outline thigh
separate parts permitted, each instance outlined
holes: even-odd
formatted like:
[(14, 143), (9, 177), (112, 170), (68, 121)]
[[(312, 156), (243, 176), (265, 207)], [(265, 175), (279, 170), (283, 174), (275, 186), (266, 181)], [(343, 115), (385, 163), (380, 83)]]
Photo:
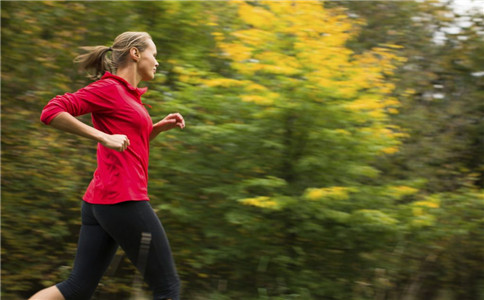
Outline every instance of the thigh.
[[(136, 266), (140, 270), (144, 271), (143, 275), (146, 281), (155, 292), (160, 291), (160, 293), (171, 293), (178, 288), (179, 283), (177, 274), (169, 243), (162, 225), (158, 217), (151, 207), (148, 201), (130, 201), (114, 205), (106, 206), (96, 206), (94, 212), (96, 218), (104, 228), (124, 250), (129, 258)], [(146, 252), (147, 257), (140, 257), (141, 243), (143, 237), (143, 233), (150, 235), (149, 247)]]
[(67, 300), (74, 299), (90, 299), (96, 288), (101, 278), (108, 267), (116, 251), (118, 246), (114, 239), (98, 224), (92, 216), (89, 203), (83, 203), (82, 214), (82, 223), (78, 242), (78, 246), (74, 262), (74, 266), (69, 278), (65, 281), (57, 285), (62, 294)]

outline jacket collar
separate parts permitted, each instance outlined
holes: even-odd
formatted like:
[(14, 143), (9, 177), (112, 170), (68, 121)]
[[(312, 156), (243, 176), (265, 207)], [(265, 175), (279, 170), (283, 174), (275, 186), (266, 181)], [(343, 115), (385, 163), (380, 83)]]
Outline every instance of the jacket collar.
[(114, 79), (118, 81), (124, 85), (131, 91), (132, 91), (139, 97), (145, 93), (148, 89), (147, 87), (139, 88), (134, 87), (128, 82), (123, 78), (106, 71), (104, 75), (103, 75), (101, 79), (106, 79), (110, 78)]

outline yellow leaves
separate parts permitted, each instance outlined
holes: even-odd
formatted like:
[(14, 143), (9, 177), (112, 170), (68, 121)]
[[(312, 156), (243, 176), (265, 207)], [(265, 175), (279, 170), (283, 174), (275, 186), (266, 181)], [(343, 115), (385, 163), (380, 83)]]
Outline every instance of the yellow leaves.
[(203, 273), (197, 273), (197, 276), (200, 278), (209, 278), (210, 277), (209, 274)]
[[(231, 35), (237, 38), (238, 42), (220, 45), (225, 54), (231, 57), (236, 61), (241, 61), (249, 58), (248, 55), (255, 50), (247, 47), (266, 48), (276, 47), (287, 40), (281, 39), (281, 34), (289, 34), (298, 37), (294, 42), (294, 47), (305, 60), (305, 64), (312, 65), (316, 69), (320, 66), (326, 64), (339, 65), (338, 58), (340, 54), (347, 54), (351, 52), (344, 46), (349, 38), (348, 30), (353, 26), (344, 14), (329, 14), (324, 10), (322, 2), (317, 1), (301, 2), (275, 2), (269, 1), (264, 3), (266, 9), (261, 6), (256, 6), (241, 2), (236, 2), (239, 7), (239, 17), (254, 28), (236, 31)], [(281, 74), (296, 73), (289, 68), (302, 68), (292, 56), (282, 54), (279, 48), (275, 52), (281, 59), (265, 63), (277, 65), (281, 68), (272, 68), (265, 66), (259, 69), (272, 71)], [(342, 61), (347, 61), (346, 56)], [(327, 59), (334, 55), (333, 59)]]
[(267, 43), (270, 42), (273, 37), (273, 35), (269, 32), (263, 30), (257, 29), (246, 29), (248, 30), (243, 30), (237, 31), (232, 33), (232, 35), (240, 40), (243, 40), (245, 44), (256, 47), (258, 46), (262, 46)]
[(253, 206), (263, 208), (275, 209), (279, 208), (279, 206), (277, 202), (269, 197), (265, 196), (260, 196), (258, 197), (241, 199), (239, 202), (245, 205)]
[[(345, 46), (357, 22), (348, 18), (344, 12), (335, 9), (325, 10), (321, 1), (285, 2), (275, 1), (264, 1), (254, 5), (241, 1), (232, 1), (233, 4), (238, 6), (238, 12), (241, 19), (252, 27), (234, 31), (231, 35), (235, 40), (228, 42), (224, 42), (222, 33), (214, 33), (215, 38), (222, 55), (232, 60), (232, 67), (244, 75), (253, 76), (259, 74), (270, 74), (291, 76), (302, 75), (315, 84), (315, 88), (326, 89), (334, 97), (349, 99), (357, 97), (359, 90), (373, 88), (376, 92), (378, 97), (393, 90), (393, 85), (384, 83), (382, 74), (391, 72), (394, 68), (391, 60), (397, 58), (388, 50), (399, 47), (395, 45), (383, 45), (361, 55), (353, 55), (352, 51)], [(383, 118), (387, 111), (382, 111), (384, 103), (378, 103), (379, 107), (368, 112), (370, 116), (379, 119)], [(390, 113), (397, 113), (395, 108), (391, 107)], [(354, 108), (362, 105), (360, 103), (353, 103)], [(261, 98), (252, 102), (262, 102)]]
[(411, 225), (418, 227), (425, 227), (434, 225), (436, 218), (434, 214), (434, 210), (440, 208), (440, 200), (439, 196), (435, 195), (429, 195), (424, 200), (413, 202), (410, 206), (411, 211), (414, 218), (411, 222)]
[[(346, 47), (348, 40), (357, 32), (357, 28), (361, 23), (348, 17), (344, 10), (332, 9), (325, 9), (322, 1), (259, 1), (255, 3), (248, 3), (244, 1), (231, 1), (244, 24), (230, 33), (217, 32), (213, 34), (221, 55), (231, 61), (231, 67), (244, 79), (239, 82), (229, 80), (208, 82), (205, 86), (214, 87), (241, 88), (240, 99), (245, 102), (249, 102), (261, 105), (271, 105), (279, 98), (285, 99), (273, 91), (279, 90), (296, 92), (301, 88), (305, 90), (304, 96), (315, 102), (319, 102), (323, 99), (339, 99), (342, 103), (341, 107), (348, 110), (357, 124), (370, 123), (369, 127), (378, 127), (389, 120), (389, 114), (397, 114), (400, 103), (396, 98), (390, 96), (395, 87), (392, 83), (386, 81), (385, 75), (391, 75), (397, 66), (393, 63), (401, 59), (394, 53), (402, 46), (389, 44), (381, 45), (361, 54), (356, 54)], [(376, 131), (376, 136), (367, 138), (366, 142), (377, 145), (371, 149), (378, 149), (378, 153), (392, 154), (398, 151), (398, 135), (383, 135)], [(298, 78), (299, 84), (288, 90), (289, 78)], [(255, 81), (253, 85), (240, 83)]]
[(340, 87), (338, 90), (338, 95), (342, 98), (346, 98), (346, 99), (355, 97), (357, 94), (357, 89), (353, 86), (346, 84), (346, 82), (336, 82), (335, 85)]
[(181, 9), (182, 11), (181, 3), (180, 3), (177, 1), (171, 1), (166, 7), (164, 14), (168, 17), (174, 17), (178, 14), (180, 14)]
[(243, 2), (239, 4), (239, 15), (244, 22), (253, 26), (264, 29), (271, 29), (278, 20), (275, 17), (271, 12), (261, 7), (255, 6), (250, 5)]
[(415, 94), (416, 94), (416, 90), (411, 88), (407, 88), (407, 90), (406, 88), (403, 94), (406, 96), (411, 96)]
[(294, 42), (294, 49), (297, 51), (295, 55), (302, 64), (310, 70), (319, 71), (342, 72), (342, 68), (347, 69), (351, 64), (349, 61), (351, 53), (353, 52), (342, 45), (338, 46), (332, 45), (324, 41), (320, 38), (300, 38)]
[(381, 151), (386, 154), (393, 154), (398, 152), (399, 150), (399, 148), (397, 147), (385, 147), (387, 148), (383, 148)]
[(223, 52), (223, 55), (230, 57), (232, 60), (237, 61), (243, 61), (247, 60), (252, 57), (251, 56), (252, 52), (252, 48), (243, 45), (239, 43), (233, 43), (229, 44), (225, 43), (220, 43), (219, 46)]
[(396, 128), (390, 127), (391, 126), (387, 126), (385, 127), (381, 126), (379, 127), (367, 127), (360, 129), (360, 132), (366, 135), (377, 139), (381, 139), (383, 140), (388, 139), (392, 139), (401, 135), (400, 134), (399, 132), (395, 132)]
[(313, 200), (317, 200), (323, 197), (324, 196), (324, 192), (320, 189), (311, 189), (307, 192), (306, 197), (308, 199)]
[(324, 195), (323, 191), (320, 189), (311, 189), (307, 192), (306, 197), (310, 200), (317, 200), (323, 197)]
[(290, 73), (298, 72), (297, 68), (298, 69), (302, 67), (301, 66), (297, 59), (295, 57), (276, 52), (272, 51), (265, 51), (255, 56), (256, 59), (268, 64), (276, 65), (281, 68), (289, 69), (294, 70)]
[(240, 80), (225, 78), (215, 78), (211, 79), (206, 79), (198, 81), (207, 87), (220, 87), (224, 88), (239, 87), (247, 92), (247, 94), (241, 94), (240, 97), (242, 101), (247, 102), (251, 102), (260, 105), (270, 105), (274, 103), (280, 96), (278, 93), (272, 92), (264, 86), (252, 82), (247, 80)]
[(391, 133), (391, 137), (394, 138), (400, 139), (409, 137), (409, 134), (404, 132), (402, 128), (396, 125), (388, 125), (385, 127), (387, 131)]
[(267, 91), (267, 88), (261, 85), (254, 83), (250, 82), (248, 86), (246, 86), (246, 90), (251, 91), (251, 92), (254, 91), (258, 92), (263, 91)]
[(362, 209), (354, 212), (354, 215), (360, 219), (361, 219), (366, 222), (364, 223), (376, 225), (378, 224), (381, 225), (387, 225), (385, 226), (397, 224), (398, 222), (396, 219), (391, 217), (387, 214), (381, 211), (372, 209)]
[(269, 105), (273, 103), (273, 100), (269, 98), (257, 95), (244, 95), (242, 96), (241, 97), (242, 101), (247, 102), (252, 102), (261, 105)]
[[(362, 68), (366, 68), (368, 72), (371, 71), (371, 76), (373, 73), (377, 74), (381, 74), (392, 75), (395, 68), (396, 70), (396, 65), (392, 62), (396, 61), (398, 62), (400, 60), (398, 56), (388, 50), (388, 49), (376, 47), (369, 51), (360, 55), (355, 56), (359, 63)], [(379, 76), (375, 78), (381, 81), (382, 77)]]
[(378, 60), (381, 71), (382, 72), (387, 75), (393, 75), (393, 71), (395, 70), (397, 66), (391, 62), (395, 61), (402, 62), (404, 61), (404, 59), (399, 57), (396, 55), (389, 49), (384, 48), (380, 47), (376, 47), (372, 49), (371, 55), (373, 55), (376, 60)]
[(348, 131), (344, 129), (335, 129), (334, 132), (340, 135), (347, 136), (351, 136), (351, 133)]
[(216, 15), (209, 13), (208, 17), (206, 19), (206, 25), (211, 26), (217, 26), (218, 24), (218, 17)]
[(435, 222), (435, 217), (431, 215), (420, 215), (419, 218), (417, 218), (411, 221), (411, 225), (412, 225), (415, 227), (425, 227), (432, 226)]
[(197, 84), (201, 82), (201, 78), (203, 74), (204, 75), (202, 71), (198, 70), (192, 66), (188, 65), (176, 65), (178, 62), (174, 60), (171, 60), (170, 63), (175, 64), (173, 68), (173, 72), (177, 74), (178, 74), (178, 80), (181, 82), (192, 84)]
[(345, 200), (349, 198), (349, 193), (354, 190), (348, 187), (344, 187), (334, 186), (335, 187), (321, 188), (308, 188), (304, 196), (306, 199), (314, 201), (325, 199), (340, 200)]
[(399, 151), (398, 145), (402, 144), (400, 138), (406, 136), (406, 134), (399, 132), (399, 126), (386, 126), (382, 126), (366, 127), (362, 128), (357, 131), (361, 136), (360, 139), (365, 139), (368, 143), (372, 144), (378, 152), (386, 154), (393, 154)]
[(294, 11), (294, 5), (296, 5), (297, 4), (293, 1), (261, 1), (262, 4), (268, 6), (271, 10), (273, 12), (278, 15), (281, 15), (288, 14)]
[(203, 84), (209, 87), (232, 87), (241, 86), (245, 84), (243, 81), (233, 79), (225, 78), (216, 78), (214, 79), (203, 80), (202, 82)]
[(221, 42), (224, 40), (224, 37), (222, 33), (218, 32), (213, 32), (211, 33), (215, 40), (220, 43)]
[(432, 195), (427, 197), (426, 196), (425, 200), (415, 202), (412, 204), (414, 207), (431, 208), (439, 208), (440, 206), (440, 201), (441, 201), (439, 197), (435, 195)]
[(273, 104), (276, 99), (280, 97), (278, 93), (270, 92), (266, 92), (265, 94), (255, 95), (242, 95), (241, 97), (242, 101), (248, 102), (252, 102), (261, 105), (269, 105)]
[(277, 16), (279, 22), (276, 25), (278, 30), (282, 33), (288, 34), (296, 36), (301, 40), (309, 40), (307, 39), (320, 40), (325, 45), (330, 46), (339, 45), (343, 45), (348, 38), (348, 33), (352, 27), (352, 23), (347, 22), (347, 17), (342, 13), (334, 13), (330, 10), (325, 10), (321, 1), (295, 1), (291, 2), (267, 1), (265, 5)]
[(354, 166), (348, 169), (348, 171), (350, 174), (354, 174), (360, 176), (371, 178), (376, 178), (380, 173), (380, 171), (374, 167), (362, 165), (356, 166)]
[(394, 44), (385, 44), (381, 45), (389, 48), (397, 49), (400, 49), (405, 48), (403, 46)]
[(414, 216), (420, 216), (424, 215), (423, 209), (420, 207), (413, 207), (412, 210)]
[(398, 199), (402, 197), (415, 194), (419, 191), (418, 189), (407, 186), (392, 186), (388, 188), (388, 192), (391, 196), (396, 198)]
[(294, 68), (288, 67), (284, 65), (261, 64), (258, 64), (253, 67), (253, 70), (262, 72), (263, 73), (275, 74), (284, 75), (294, 75), (300, 72), (299, 70)]
[[(342, 129), (325, 130), (325, 131), (332, 140), (344, 140), (348, 138), (352, 140), (357, 139), (364, 144), (369, 145), (372, 148), (367, 151), (374, 151), (375, 154), (393, 154), (399, 151), (399, 147), (402, 143), (401, 138), (408, 135), (399, 131), (402, 130), (397, 126), (382, 125), (380, 126), (354, 128), (350, 131)], [(362, 169), (358, 167), (349, 171), (355, 174), (365, 174), (365, 176), (374, 176), (377, 174), (371, 169)]]
[(439, 208), (440, 206), (439, 202), (425, 201), (417, 201), (419, 202), (415, 202), (414, 205), (417, 206), (429, 208)]
[(259, 68), (257, 64), (244, 62), (240, 62), (234, 61), (231, 65), (233, 69), (237, 71), (242, 75), (251, 76), (255, 74), (255, 72), (257, 72)]
[[(395, 88), (395, 85), (391, 83), (387, 82), (383, 83), (383, 82), (377, 86), (378, 88), (380, 93), (384, 95), (390, 94)], [(388, 101), (391, 102), (391, 100)], [(395, 99), (394, 97), (393, 99)], [(398, 101), (397, 102), (398, 104)]]
[(372, 111), (379, 110), (385, 107), (381, 100), (377, 95), (373, 95), (369, 94), (371, 95), (364, 95), (354, 101), (350, 102), (344, 106), (349, 109), (358, 111), (363, 110), (368, 110)]

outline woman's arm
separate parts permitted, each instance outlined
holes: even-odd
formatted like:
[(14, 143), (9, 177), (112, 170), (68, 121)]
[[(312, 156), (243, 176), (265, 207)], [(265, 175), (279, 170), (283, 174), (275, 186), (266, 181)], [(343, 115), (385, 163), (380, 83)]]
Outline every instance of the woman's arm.
[(185, 122), (184, 119), (182, 115), (178, 113), (174, 113), (167, 116), (162, 120), (153, 125), (153, 129), (150, 135), (150, 141), (157, 137), (161, 132), (169, 130), (178, 127), (182, 130), (185, 126)]
[(126, 150), (130, 143), (128, 138), (126, 135), (118, 134), (111, 135), (103, 132), (91, 126), (85, 124), (74, 117), (70, 114), (66, 112), (61, 112), (53, 118), (49, 125), (50, 125), (57, 129), (61, 130), (94, 140), (109, 148), (120, 152)]

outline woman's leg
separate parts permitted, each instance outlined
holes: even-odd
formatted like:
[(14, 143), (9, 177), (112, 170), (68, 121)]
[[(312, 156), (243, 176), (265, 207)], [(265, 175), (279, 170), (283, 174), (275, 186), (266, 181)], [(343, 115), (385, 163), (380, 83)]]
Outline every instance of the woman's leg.
[[(139, 270), (144, 271), (144, 278), (153, 291), (153, 295), (156, 300), (168, 299), (179, 300), (180, 282), (176, 270), (169, 243), (161, 223), (159, 219), (151, 207), (148, 201), (130, 201), (112, 205), (96, 205), (94, 208), (94, 215), (101, 225), (125, 251), (129, 259), (136, 265)], [(142, 239), (149, 236), (146, 252), (142, 251)]]
[(50, 287), (49, 287), (42, 290), (38, 292), (30, 298), (28, 299), (31, 300), (65, 300), (65, 299), (57, 287), (55, 285)]
[(91, 298), (102, 276), (108, 267), (118, 247), (117, 243), (103, 230), (92, 214), (92, 205), (83, 201), (82, 208), (82, 223), (79, 238), (77, 251), (72, 272), (67, 280), (47, 289), (43, 290), (32, 297), (31, 299), (40, 300), (86, 300)]

